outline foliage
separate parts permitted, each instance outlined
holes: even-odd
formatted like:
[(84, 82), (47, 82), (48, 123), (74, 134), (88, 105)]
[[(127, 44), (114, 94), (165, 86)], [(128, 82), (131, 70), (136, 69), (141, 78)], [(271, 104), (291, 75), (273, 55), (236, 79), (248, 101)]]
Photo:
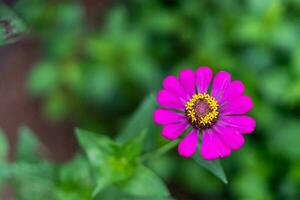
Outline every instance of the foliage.
[(149, 169), (139, 162), (139, 157), (141, 154), (141, 142), (143, 138), (143, 135), (125, 143), (121, 143), (115, 142), (104, 136), (94, 135), (88, 132), (80, 130), (77, 130), (77, 134), (80, 144), (82, 145), (86, 152), (92, 167), (95, 180), (95, 188), (92, 195), (103, 200), (102, 192), (109, 187), (115, 187), (119, 193), (123, 193), (123, 196), (132, 196), (132, 198), (140, 197), (149, 198), (157, 198), (168, 197), (169, 193), (162, 180)]
[[(43, 109), (48, 117), (55, 120), (72, 119), (79, 127), (101, 133), (99, 136), (119, 145), (126, 141), (132, 136), (146, 131), (142, 153), (149, 153), (164, 146), (167, 142), (159, 137), (159, 128), (150, 124), (152, 120), (136, 117), (136, 121), (139, 125), (128, 125), (126, 116), (134, 110), (145, 95), (159, 88), (162, 78), (167, 74), (176, 74), (180, 69), (188, 67), (195, 69), (199, 65), (211, 66), (215, 70), (229, 70), (234, 78), (242, 80), (246, 86), (246, 92), (254, 98), (255, 107), (252, 114), (257, 121), (257, 129), (253, 136), (248, 137), (244, 148), (223, 161), (229, 178), (229, 185), (222, 185), (214, 178), (196, 166), (192, 160), (183, 160), (171, 154), (143, 163), (173, 186), (208, 199), (299, 199), (300, 176), (299, 167), (299, 115), (300, 55), (298, 18), (300, 11), (299, 0), (270, 0), (264, 1), (254, 0), (237, 2), (232, 0), (224, 1), (211, 0), (169, 1), (165, 0), (143, 1), (132, 0), (124, 1), (114, 1), (101, 16), (103, 20), (102, 25), (90, 23), (80, 2), (76, 1), (61, 1), (54, 4), (44, 0), (28, 0), (17, 2), (13, 9), (32, 27), (32, 35), (41, 41), (43, 55), (32, 71), (28, 79), (28, 88), (33, 96), (41, 98), (43, 102)], [(116, 187), (108, 189), (103, 195), (117, 194)], [(153, 109), (153, 104), (149, 104), (144, 110)], [(225, 180), (220, 169), (216, 173)], [(130, 127), (138, 128), (132, 132)], [(149, 126), (145, 131), (142, 126)], [(51, 8), (51, 13), (46, 11)]]
[[(16, 154), (16, 162), (2, 166), (4, 171), (8, 171), (7, 175), (0, 178), (0, 180), (9, 180), (16, 188), (16, 195), (17, 199), (39, 199), (46, 195), (51, 199), (63, 199), (67, 198), (90, 199), (112, 199), (112, 190), (116, 198), (127, 199), (171, 199), (170, 194), (163, 180), (150, 169), (147, 164), (165, 153), (173, 143), (166, 144), (155, 151), (151, 152), (147, 152), (144, 142), (147, 131), (140, 131), (149, 129), (152, 125), (139, 125), (143, 121), (149, 121), (150, 115), (155, 107), (155, 103), (151, 94), (139, 108), (128, 122), (128, 124), (120, 134), (117, 141), (112, 140), (106, 136), (79, 129), (76, 130), (77, 138), (87, 157), (88, 162), (81, 155), (77, 155), (74, 159), (63, 165), (59, 165), (43, 159), (38, 153), (41, 145), (30, 129), (26, 127), (20, 127), (18, 148)], [(224, 181), (227, 181), (220, 162), (209, 162), (199, 158), (195, 158), (196, 162), (210, 170)], [(4, 152), (7, 144), (3, 135), (1, 141)]]

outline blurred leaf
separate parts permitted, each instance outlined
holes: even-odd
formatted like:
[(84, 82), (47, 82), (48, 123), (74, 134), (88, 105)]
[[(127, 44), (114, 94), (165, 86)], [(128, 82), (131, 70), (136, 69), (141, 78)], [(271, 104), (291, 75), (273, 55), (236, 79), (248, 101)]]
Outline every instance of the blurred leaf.
[(269, 200), (273, 199), (272, 194), (269, 190), (268, 185), (268, 181), (262, 177), (254, 171), (243, 171), (238, 174), (236, 179), (232, 182), (233, 186), (232, 188), (232, 192), (237, 198), (238, 199), (246, 200), (250, 199), (265, 200)]
[(300, 183), (300, 164), (297, 160), (292, 166), (291, 164), (291, 170), (290, 168), (289, 175), (290, 179), (291, 179), (296, 182), (298, 182), (299, 185)]
[(36, 65), (33, 69), (29, 77), (28, 82), (28, 88), (31, 94), (34, 95), (50, 95), (53, 90), (58, 86), (59, 82), (58, 71), (55, 67), (56, 64), (51, 61), (48, 60), (44, 60)]
[(3, 45), (15, 42), (24, 36), (28, 31), (27, 27), (26, 26), (22, 20), (8, 7), (4, 4), (0, 2), (0, 45)]
[(54, 165), (49, 162), (40, 160), (40, 162), (33, 163), (24, 161), (15, 163), (10, 166), (13, 173), (13, 181), (12, 183), (15, 189), (16, 197), (17, 200), (39, 200), (47, 197), (47, 199), (53, 199), (54, 179), (55, 171)]
[(195, 156), (194, 154), (193, 158), (198, 165), (205, 168), (211, 172), (217, 177), (221, 180), (226, 184), (228, 183), (226, 175), (221, 164), (220, 160), (204, 160), (200, 154), (201, 153), (195, 153)]
[(46, 99), (45, 103), (43, 106), (43, 108), (47, 116), (52, 120), (57, 121), (62, 119), (67, 116), (69, 109), (70, 102), (68, 100), (62, 91), (56, 91)]
[(38, 156), (37, 151), (40, 144), (38, 140), (35, 135), (28, 127), (22, 126), (19, 130), (19, 136), (17, 145), (16, 158), (17, 161), (28, 161), (26, 162), (36, 161), (38, 160)]
[(288, 72), (284, 69), (273, 69), (273, 70), (264, 75), (262, 75), (261, 86), (262, 94), (270, 101), (274, 103), (281, 103), (286, 101), (285, 89), (290, 87), (289, 86), (289, 76)]
[(88, 164), (87, 160), (80, 155), (76, 155), (75, 158), (68, 162), (63, 164), (59, 168), (56, 186), (55, 191), (55, 196), (57, 200), (63, 200), (67, 199), (78, 200), (90, 200), (92, 195), (92, 180), (89, 163)]
[(100, 193), (95, 197), (94, 196), (93, 200), (130, 200), (174, 200), (174, 199), (170, 197), (152, 196), (135, 196), (127, 194), (114, 187), (111, 187)]
[(2, 129), (0, 129), (0, 165), (4, 163), (6, 163), (7, 156), (9, 148), (7, 138), (6, 140), (6, 136)]
[(143, 20), (140, 26), (145, 26), (145, 28), (152, 30), (154, 30), (160, 33), (171, 33), (179, 30), (176, 29), (180, 28), (177, 26), (182, 23), (182, 18), (178, 15), (170, 10), (166, 9), (159, 8), (155, 10), (156, 15), (154, 17), (153, 12), (149, 11), (151, 10), (145, 11), (145, 17), (141, 19)]
[[(44, 38), (45, 47), (47, 50), (47, 56), (52, 56), (55, 58), (63, 58), (73, 56), (76, 52), (78, 45), (80, 45), (83, 38), (82, 33), (84, 29), (84, 9), (78, 0), (75, 0), (70, 3), (63, 1), (57, 4), (51, 4), (49, 1), (48, 6), (53, 11), (48, 15), (51, 25), (50, 27), (39, 27), (39, 31), (43, 31), (44, 35), (43, 40)], [(45, 10), (49, 9), (46, 6)]]
[(281, 23), (277, 30), (271, 33), (274, 41), (273, 42), (276, 46), (287, 51), (293, 51), (295, 47), (296, 49), (298, 44), (298, 42), (297, 44), (298, 38), (298, 31), (296, 27), (295, 27), (293, 23), (289, 23), (288, 21), (284, 23)]
[(127, 198), (124, 198), (124, 194), (115, 187), (108, 187), (108, 188), (103, 191), (102, 191), (93, 197), (93, 200), (109, 200), (113, 199), (124, 200)]
[(82, 89), (84, 76), (83, 75), (83, 71), (79, 64), (75, 60), (74, 62), (70, 62), (65, 65), (60, 72), (60, 75), (64, 85), (66, 85), (67, 88), (76, 94), (80, 92)]
[(298, 185), (294, 182), (293, 181), (293, 177), (286, 177), (280, 184), (279, 189), (280, 199), (291, 200), (295, 200), (299, 198), (300, 197), (300, 193), (298, 187)]
[[(214, 175), (210, 174), (212, 173), (205, 169), (199, 169), (199, 165), (193, 160), (189, 159), (184, 159), (178, 158), (181, 160), (176, 159), (177, 162), (176, 167), (176, 176), (175, 174), (176, 180), (180, 181), (184, 190), (188, 191), (188, 192), (193, 194), (197, 194), (205, 199), (222, 199), (222, 190), (224, 187), (224, 183), (213, 177)], [(199, 181), (199, 180), (203, 180), (204, 181)]]
[(125, 126), (118, 135), (117, 138), (118, 141), (125, 141), (129, 139), (134, 137), (142, 131), (146, 129), (150, 132), (149, 127), (153, 121), (152, 117), (154, 110), (156, 106), (155, 96), (151, 93), (142, 103), (138, 108)]
[(94, 68), (88, 71), (86, 78), (84, 90), (86, 96), (92, 100), (97, 103), (106, 103), (112, 101), (112, 100), (115, 96), (117, 90), (116, 90), (118, 86), (118, 80), (116, 76), (115, 72), (107, 67), (101, 67), (99, 68)]
[(110, 33), (108, 34), (114, 38), (118, 38), (122, 37), (122, 36), (126, 30), (127, 16), (127, 11), (124, 7), (120, 6), (118, 6), (116, 7), (108, 13), (109, 16), (107, 17), (106, 26), (106, 30)]
[(2, 163), (0, 163), (0, 196), (3, 196), (3, 193), (2, 193), (5, 186), (7, 182), (6, 182), (10, 177), (11, 173), (10, 166), (6, 165)]
[(141, 60), (134, 59), (133, 63), (128, 67), (129, 74), (130, 80), (134, 80), (136, 84), (137, 82), (141, 88), (141, 89), (145, 88), (151, 91), (158, 88), (160, 83), (159, 81), (161, 80), (161, 75), (160, 71), (156, 66), (156, 65), (146, 58), (142, 59), (144, 60), (139, 59)]
[(300, 76), (300, 46), (298, 45), (296, 49), (292, 52), (291, 57), (291, 68), (293, 73), (298, 77)]
[(168, 154), (166, 154), (159, 157), (153, 161), (147, 163), (147, 166), (156, 172), (155, 173), (162, 177), (166, 180), (171, 179), (171, 178), (176, 171), (177, 173), (177, 163), (175, 159)]
[(260, 47), (254, 47), (256, 48), (251, 48), (244, 50), (242, 62), (246, 63), (243, 65), (247, 66), (251, 66), (251, 70), (252, 69), (259, 72), (260, 71), (270, 68), (274, 65), (272, 55), (266, 48)]
[(300, 144), (299, 146), (300, 136), (299, 132), (300, 128), (300, 125), (298, 120), (287, 118), (286, 121), (280, 123), (284, 124), (284, 128), (280, 126), (278, 127), (280, 128), (275, 128), (270, 136), (269, 141), (269, 146), (272, 152), (275, 152), (280, 155), (290, 159), (293, 160), (297, 160), (300, 156)]
[(170, 195), (168, 190), (161, 178), (159, 177), (155, 174), (149, 169), (143, 166), (139, 166), (136, 170), (133, 176), (122, 188), (123, 191), (131, 195), (136, 196), (145, 196), (145, 197), (149, 196), (153, 198), (154, 199), (156, 199), (156, 197), (167, 197)]
[(5, 183), (10, 174), (10, 167), (7, 163), (6, 158), (7, 160), (8, 148), (8, 142), (5, 135), (3, 130), (1, 128), (0, 131), (0, 197), (2, 194), (3, 187)]

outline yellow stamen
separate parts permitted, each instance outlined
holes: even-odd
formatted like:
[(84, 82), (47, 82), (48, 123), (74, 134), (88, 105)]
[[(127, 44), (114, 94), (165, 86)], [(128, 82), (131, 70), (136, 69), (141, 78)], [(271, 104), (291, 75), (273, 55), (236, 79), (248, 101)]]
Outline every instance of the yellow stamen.
[[(186, 114), (189, 120), (195, 127), (200, 128), (206, 128), (212, 125), (218, 117), (219, 113), (218, 108), (219, 110), (219, 106), (215, 98), (205, 93), (194, 94), (193, 97), (186, 103), (185, 107), (186, 109)], [(199, 103), (200, 101), (204, 105), (205, 109), (204, 111), (200, 111), (196, 109), (197, 103)]]

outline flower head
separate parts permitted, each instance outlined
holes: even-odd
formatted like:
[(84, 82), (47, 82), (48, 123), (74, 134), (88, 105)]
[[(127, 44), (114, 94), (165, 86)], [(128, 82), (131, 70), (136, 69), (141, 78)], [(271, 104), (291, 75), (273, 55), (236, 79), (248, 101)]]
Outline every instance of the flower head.
[(244, 140), (243, 134), (248, 134), (254, 131), (256, 124), (255, 120), (245, 114), (252, 109), (253, 103), (250, 97), (243, 95), (245, 88), (242, 82), (237, 80), (232, 81), (231, 76), (228, 72), (222, 71), (218, 72), (213, 79), (213, 75), (212, 70), (208, 67), (200, 67), (195, 72), (190, 69), (182, 70), (179, 74), (179, 78), (172, 76), (167, 76), (163, 82), (163, 89), (158, 92), (157, 101), (163, 108), (156, 109), (154, 113), (154, 121), (158, 124), (163, 125), (162, 136), (170, 140), (176, 139), (185, 132), (189, 133), (179, 142), (178, 149), (179, 154), (185, 157), (191, 157), (197, 150), (200, 133), (202, 139), (200, 152), (204, 159), (210, 160), (228, 156), (232, 150), (236, 150), (242, 147)]

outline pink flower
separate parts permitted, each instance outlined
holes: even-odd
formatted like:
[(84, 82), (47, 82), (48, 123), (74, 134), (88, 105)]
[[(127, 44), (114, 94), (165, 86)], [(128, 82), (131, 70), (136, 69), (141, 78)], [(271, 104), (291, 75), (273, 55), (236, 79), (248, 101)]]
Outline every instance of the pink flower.
[[(254, 131), (256, 124), (255, 120), (245, 114), (252, 109), (253, 103), (250, 97), (243, 95), (245, 88), (242, 82), (238, 80), (231, 81), (231, 76), (228, 72), (222, 71), (218, 72), (213, 79), (213, 75), (212, 70), (208, 67), (200, 67), (195, 72), (190, 69), (182, 70), (179, 74), (179, 78), (172, 76), (167, 76), (163, 82), (163, 89), (158, 92), (157, 101), (163, 108), (156, 109), (154, 113), (154, 122), (164, 126), (162, 130), (162, 136), (170, 140), (175, 140), (184, 132), (188, 132), (186, 136), (181, 140), (178, 146), (178, 151), (181, 156), (188, 157), (192, 156), (197, 150), (200, 133), (202, 135), (202, 143), (200, 148), (200, 152), (204, 159), (211, 160), (228, 156), (232, 150), (236, 150), (242, 147), (244, 143), (244, 139), (243, 134), (248, 134)], [(212, 86), (210, 90), (211, 81)]]

